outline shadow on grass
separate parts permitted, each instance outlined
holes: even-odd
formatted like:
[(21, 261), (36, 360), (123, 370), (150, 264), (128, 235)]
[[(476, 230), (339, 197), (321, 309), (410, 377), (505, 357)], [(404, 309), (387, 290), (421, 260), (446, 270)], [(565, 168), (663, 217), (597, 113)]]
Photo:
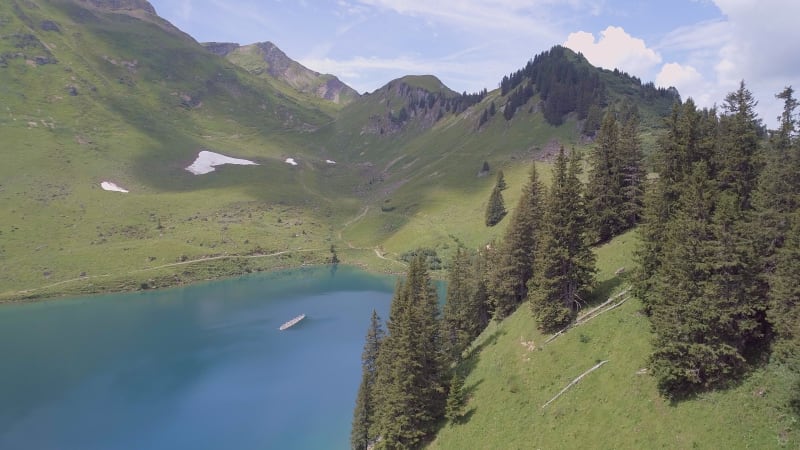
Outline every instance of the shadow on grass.
[[(496, 344), (499, 337), (505, 335), (507, 332), (498, 328), (496, 323), (490, 323), (488, 327), (495, 327), (495, 330), (485, 339), (479, 344), (471, 348), (468, 352), (465, 358), (458, 362), (454, 369), (465, 379), (476, 367), (482, 352), (485, 348)], [(443, 419), (439, 424), (433, 436), (446, 427), (465, 424), (469, 421), (476, 411), (475, 406), (462, 415), (460, 418), (452, 422)], [(463, 394), (465, 399), (469, 399), (483, 382), (485, 380), (481, 379), (470, 385), (463, 387)]]
[(588, 306), (592, 306), (600, 304), (609, 299), (614, 292), (621, 286), (630, 282), (630, 272), (625, 272), (598, 283), (588, 300)]
[(463, 425), (469, 422), (474, 414), (476, 410), (474, 407), (467, 411), (461, 416), (452, 421), (447, 425), (452, 426), (458, 425)]
[[(465, 378), (472, 372), (477, 365), (481, 352), (488, 347), (496, 344), (499, 337), (506, 334), (506, 331), (496, 328), (489, 336), (478, 345), (473, 347), (468, 351), (467, 356), (458, 363), (456, 370)], [(491, 323), (488, 325), (491, 326), (497, 327), (497, 324)]]

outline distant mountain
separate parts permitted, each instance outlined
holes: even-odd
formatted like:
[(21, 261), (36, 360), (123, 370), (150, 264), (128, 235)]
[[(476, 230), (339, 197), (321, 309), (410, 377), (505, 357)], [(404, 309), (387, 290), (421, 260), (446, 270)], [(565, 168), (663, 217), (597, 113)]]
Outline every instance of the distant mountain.
[[(9, 0), (0, 3), (0, 148), (9, 155), (0, 166), (0, 223), (10, 224), (0, 240), (0, 297), (6, 292), (73, 279), (81, 274), (115, 273), (126, 281), (84, 286), (91, 290), (130, 289), (130, 270), (141, 270), (133, 286), (174, 284), (177, 278), (159, 278), (143, 269), (187, 258), (279, 252), (292, 248), (326, 249), (322, 255), (309, 253), (307, 262), (325, 260), (329, 246), (382, 247), (398, 254), (417, 246), (436, 246), (456, 236), (472, 247), (491, 237), (483, 227), (472, 229), (471, 217), (479, 217), (490, 177), (477, 177), (485, 162), (510, 176), (532, 159), (544, 160), (562, 145), (584, 150), (592, 138), (582, 133), (591, 112), (631, 101), (653, 129), (678, 94), (657, 90), (625, 74), (593, 68), (583, 57), (567, 50), (550, 52), (502, 83), (505, 88), (473, 93), (455, 92), (434, 75), (408, 75), (362, 96), (331, 75), (321, 75), (300, 65), (271, 44), (200, 43), (157, 15), (152, 5), (144, 0)], [(225, 167), (199, 177), (185, 170), (203, 149), (256, 163), (245, 167)], [(255, 258), (245, 266), (220, 266), (214, 274), (257, 269), (249, 264), (271, 262)], [(464, 219), (455, 225), (438, 214), (457, 206)], [(182, 282), (213, 276), (202, 272), (180, 271)], [(131, 192), (110, 194), (101, 187), (112, 183)], [(297, 256), (271, 264), (289, 266), (305, 263)], [(364, 217), (363, 224), (339, 231), (355, 217)], [(439, 218), (437, 228), (418, 222), (427, 217)], [(430, 203), (444, 193), (450, 196), (445, 202)], [(647, 133), (642, 142), (654, 142), (655, 133)], [(115, 260), (105, 257), (114, 249)]]
[(284, 82), (298, 91), (342, 105), (347, 104), (359, 97), (358, 92), (339, 80), (335, 75), (321, 74), (306, 67), (290, 58), (279, 48), (271, 42), (264, 42), (241, 46), (239, 44), (211, 42), (202, 44), (211, 52), (224, 57), (255, 75), (262, 77), (267, 76)]

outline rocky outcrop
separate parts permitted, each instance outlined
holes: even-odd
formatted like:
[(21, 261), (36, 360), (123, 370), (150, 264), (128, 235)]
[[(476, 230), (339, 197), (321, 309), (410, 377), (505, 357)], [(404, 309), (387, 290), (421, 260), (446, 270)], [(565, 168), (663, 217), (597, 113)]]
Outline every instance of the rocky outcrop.
[(232, 52), (241, 46), (237, 43), (213, 42), (200, 43), (204, 47), (210, 52), (222, 57), (225, 57)]
[(296, 89), (337, 103), (347, 103), (359, 96), (356, 91), (332, 75), (324, 75), (309, 69), (288, 57), (281, 49), (271, 42), (264, 42), (255, 44), (263, 56), (263, 60), (267, 63), (267, 71), (271, 76), (283, 80)]
[(432, 76), (404, 77), (393, 81), (369, 95), (370, 100), (385, 105), (386, 109), (384, 113), (371, 115), (361, 131), (365, 134), (383, 135), (388, 136), (398, 133), (412, 123), (421, 129), (429, 129), (447, 113), (459, 113), (469, 106), (465, 97), (452, 91), (436, 78)]
[[(237, 44), (217, 43), (203, 44), (212, 52), (222, 55), (256, 75), (262, 76), (267, 75), (273, 78), (284, 82), (296, 90), (304, 93), (340, 104), (347, 104), (359, 97), (359, 93), (332, 75), (318, 73), (289, 58), (281, 49), (271, 42), (262, 42), (249, 45), (241, 46)], [(252, 63), (257, 57), (264, 63), (260, 65)]]

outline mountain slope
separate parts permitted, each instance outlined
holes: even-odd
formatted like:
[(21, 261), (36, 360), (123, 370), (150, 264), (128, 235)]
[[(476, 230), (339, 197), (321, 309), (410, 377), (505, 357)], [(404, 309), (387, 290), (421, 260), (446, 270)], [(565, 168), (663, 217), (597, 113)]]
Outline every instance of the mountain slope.
[[(800, 437), (784, 402), (792, 387), (792, 375), (784, 368), (771, 364), (758, 369), (739, 385), (726, 390), (710, 392), (674, 405), (659, 395), (654, 378), (647, 373), (648, 357), (652, 350), (650, 326), (637, 298), (630, 298), (617, 308), (604, 313), (548, 343), (548, 336), (539, 333), (527, 305), (522, 305), (517, 312), (503, 322), (491, 324), (475, 342), (470, 356), (460, 367), (467, 375), (464, 385), (469, 397), (465, 410), (466, 416), (462, 423), (444, 425), (428, 448), (439, 449), (481, 448), (489, 449), (574, 448), (796, 448)], [(597, 305), (612, 292), (621, 292), (629, 281), (625, 274), (614, 275), (619, 266), (630, 268), (637, 239), (633, 230), (596, 250), (603, 297), (592, 299)], [(551, 403), (547, 403), (579, 376), (602, 361), (607, 362), (583, 378)]]
[[(535, 159), (546, 164), (562, 146), (585, 152), (593, 142), (584, 132), (586, 118), (582, 118), (575, 98), (557, 92), (581, 92), (584, 80), (590, 81), (600, 95), (589, 97), (601, 113), (611, 107), (618, 111), (630, 104), (642, 116), (643, 144), (646, 152), (654, 143), (662, 119), (679, 99), (676, 92), (657, 89), (625, 74), (594, 68), (580, 55), (560, 46), (536, 57), (524, 68), (507, 78), (513, 80), (508, 87), (480, 93), (462, 104), (467, 107), (448, 108), (443, 101), (433, 108), (443, 113), (429, 122), (419, 122), (420, 112), (431, 110), (419, 106), (419, 96), (400, 94), (417, 91), (406, 86), (415, 84), (399, 79), (360, 99), (341, 111), (336, 121), (319, 131), (330, 135), (326, 149), (332, 156), (363, 168), (359, 178), (359, 193), (375, 205), (344, 237), (360, 246), (380, 245), (388, 254), (399, 254), (419, 246), (434, 247), (447, 254), (454, 249), (455, 239), (473, 248), (500, 234), (504, 225), (487, 229), (483, 224), (483, 212), (492, 188), (496, 171), (502, 169), (507, 175), (526, 172), (520, 167)], [(545, 110), (553, 100), (563, 99), (566, 106), (560, 106), (559, 124), (553, 125)], [(483, 162), (489, 162), (491, 173), (481, 173)], [(435, 80), (421, 83), (430, 89), (437, 85)], [(366, 121), (380, 126), (355, 128)], [(403, 108), (411, 120), (399, 121)], [(514, 198), (506, 198), (506, 206), (513, 206)], [(450, 91), (451, 98), (465, 97)], [(584, 108), (587, 112), (593, 104), (587, 101)], [(513, 115), (505, 112), (510, 108), (514, 109)]]
[[(154, 267), (210, 255), (266, 253), (297, 247), (326, 249), (330, 231), (320, 223), (357, 209), (345, 203), (334, 208), (327, 195), (303, 187), (303, 178), (316, 172), (295, 170), (283, 160), (291, 156), (313, 168), (313, 155), (305, 158), (309, 133), (333, 119), (315, 105), (291, 98), (227, 61), (213, 56), (184, 33), (174, 32), (145, 10), (109, 9), (102, 2), (62, 1), (14, 1), (0, 3), (0, 103), (4, 108), (0, 122), (4, 159), (0, 168), (3, 238), (0, 247), (0, 291), (17, 295), (39, 295), (39, 291), (19, 294), (19, 290), (74, 280), (86, 291), (169, 284), (244, 270), (232, 264), (215, 268), (208, 274), (181, 269), (177, 277), (158, 281)], [(184, 170), (205, 149), (255, 161), (259, 166), (226, 166), (199, 177)], [(111, 181), (131, 191), (127, 194), (102, 191), (100, 181)], [(276, 258), (265, 265), (287, 264)], [(120, 280), (107, 283), (103, 280), (113, 275)]]
[(315, 72), (288, 57), (285, 53), (271, 42), (263, 42), (243, 46), (227, 43), (204, 43), (203, 45), (214, 53), (224, 57), (253, 74), (262, 77), (270, 77), (281, 81), (300, 92), (343, 105), (349, 104), (359, 96), (358, 92), (332, 75)]
[[(344, 261), (397, 270), (396, 256), (421, 245), (439, 248), (446, 255), (455, 240), (470, 246), (481, 245), (502, 231), (504, 223), (487, 231), (480, 217), (496, 170), (503, 169), (511, 183), (523, 178), (530, 159), (546, 160), (562, 144), (579, 150), (587, 144), (578, 114), (566, 111), (560, 125), (552, 126), (540, 110), (544, 94), (538, 86), (509, 119), (502, 114), (514, 92), (455, 93), (434, 76), (406, 76), (343, 106), (305, 94), (268, 74), (261, 47), (249, 47), (258, 76), (220, 56), (241, 50), (236, 44), (201, 45), (153, 13), (146, 3), (134, 1), (15, 0), (0, 4), (0, 100), (5, 108), (0, 127), (8, 157), (0, 169), (3, 235), (0, 245), (0, 295), (13, 298), (61, 293), (155, 287), (273, 267), (324, 261), (334, 243)], [(250, 166), (225, 166), (200, 177), (185, 170), (203, 149), (258, 163)], [(646, 108), (637, 97), (641, 85), (612, 73), (631, 93), (622, 92), (609, 82), (610, 98), (629, 98)], [(132, 192), (125, 194), (102, 191), (100, 182), (111, 181)], [(480, 171), (485, 160), (493, 167), (488, 176)], [(572, 63), (583, 64), (575, 54), (564, 53)]]

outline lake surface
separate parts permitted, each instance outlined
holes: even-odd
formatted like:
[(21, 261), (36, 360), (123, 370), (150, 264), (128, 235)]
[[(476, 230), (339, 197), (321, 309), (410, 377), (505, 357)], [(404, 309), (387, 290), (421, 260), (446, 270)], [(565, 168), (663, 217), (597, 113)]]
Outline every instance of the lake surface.
[[(0, 449), (348, 449), (353, 406), (361, 374), (360, 355), (373, 308), (386, 320), (395, 280), (344, 267), (334, 271), (325, 267), (251, 276), (167, 290), (0, 306)], [(290, 330), (279, 332), (278, 326), (302, 312), (308, 317)]]

